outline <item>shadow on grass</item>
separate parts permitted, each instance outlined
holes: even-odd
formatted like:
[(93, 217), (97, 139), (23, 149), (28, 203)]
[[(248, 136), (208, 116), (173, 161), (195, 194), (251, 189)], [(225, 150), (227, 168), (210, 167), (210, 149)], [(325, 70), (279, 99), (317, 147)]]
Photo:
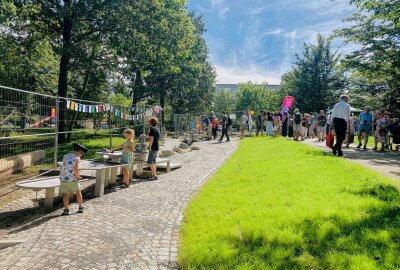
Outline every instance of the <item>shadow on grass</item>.
[(400, 263), (400, 211), (400, 192), (393, 186), (380, 184), (358, 192), (358, 196), (368, 196), (373, 197), (383, 202), (383, 206), (371, 208), (366, 211), (366, 217), (355, 221), (351, 217), (345, 218), (335, 215), (326, 218), (306, 219), (301, 222), (282, 229), (283, 232), (288, 229), (292, 232), (285, 236), (269, 237), (267, 231), (260, 233), (241, 231), (236, 235), (232, 235), (224, 239), (238, 252), (234, 255), (217, 262), (217, 266), (235, 265), (250, 266), (249, 269), (262, 269), (266, 268), (281, 269), (349, 269), (353, 266), (357, 265), (363, 269), (375, 266), (381, 269), (400, 269)]

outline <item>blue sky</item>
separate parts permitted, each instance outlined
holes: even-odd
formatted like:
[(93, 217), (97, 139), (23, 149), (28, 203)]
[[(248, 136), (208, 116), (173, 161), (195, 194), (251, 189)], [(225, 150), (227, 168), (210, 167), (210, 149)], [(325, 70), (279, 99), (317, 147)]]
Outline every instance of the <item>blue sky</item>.
[[(210, 52), (211, 61), (217, 69), (217, 83), (235, 83), (247, 81), (260, 82), (266, 81), (270, 84), (279, 84), (281, 75), (290, 70), (294, 52), (301, 52), (303, 42), (314, 42), (316, 33), (319, 32), (324, 35), (330, 35), (333, 30), (345, 25), (343, 19), (348, 18), (356, 9), (348, 4), (349, 0), (217, 0), (189, 0), (189, 9), (204, 14), (207, 31), (205, 36)], [(334, 42), (333, 47), (343, 53), (348, 52), (352, 47), (341, 47), (339, 42)]]

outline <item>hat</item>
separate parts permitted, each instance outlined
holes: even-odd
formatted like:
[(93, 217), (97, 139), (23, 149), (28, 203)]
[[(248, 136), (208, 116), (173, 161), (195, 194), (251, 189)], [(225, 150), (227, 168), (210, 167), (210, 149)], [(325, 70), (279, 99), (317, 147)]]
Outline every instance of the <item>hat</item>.
[(83, 152), (84, 153), (85, 153), (89, 150), (84, 146), (80, 144), (74, 143), (71, 145), (73, 145), (73, 149), (76, 151), (80, 151), (79, 150)]

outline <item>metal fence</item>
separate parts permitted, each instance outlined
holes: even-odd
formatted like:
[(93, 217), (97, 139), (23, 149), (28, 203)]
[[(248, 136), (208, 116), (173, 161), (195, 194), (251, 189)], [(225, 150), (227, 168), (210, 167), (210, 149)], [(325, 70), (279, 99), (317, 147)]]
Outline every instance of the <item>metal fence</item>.
[[(63, 98), (0, 86), (0, 188), (19, 179), (37, 175), (40, 171), (55, 167), (62, 158), (64, 154), (70, 151), (72, 142), (80, 142), (86, 144), (90, 150), (99, 150), (122, 142), (122, 131), (129, 127), (135, 130), (137, 135), (148, 131), (148, 117), (155, 116), (161, 119), (162, 109), (158, 106), (141, 105), (137, 107), (113, 107), (106, 102), (102, 103), (92, 101)], [(160, 131), (162, 124), (160, 120)]]

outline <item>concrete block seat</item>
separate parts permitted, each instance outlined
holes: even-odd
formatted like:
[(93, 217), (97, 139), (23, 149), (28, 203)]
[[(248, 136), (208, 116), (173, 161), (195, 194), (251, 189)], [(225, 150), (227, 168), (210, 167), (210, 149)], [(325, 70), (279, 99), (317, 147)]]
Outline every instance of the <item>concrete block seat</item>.
[[(167, 172), (169, 172), (173, 169), (176, 169), (181, 167), (181, 164), (173, 163), (172, 164), (170, 159), (162, 158), (157, 158), (156, 161), (157, 168), (166, 169)], [(143, 174), (143, 169), (146, 167), (148, 167), (147, 161), (143, 160), (134, 160), (134, 164), (138, 165), (137, 166), (136, 176), (142, 176)]]

